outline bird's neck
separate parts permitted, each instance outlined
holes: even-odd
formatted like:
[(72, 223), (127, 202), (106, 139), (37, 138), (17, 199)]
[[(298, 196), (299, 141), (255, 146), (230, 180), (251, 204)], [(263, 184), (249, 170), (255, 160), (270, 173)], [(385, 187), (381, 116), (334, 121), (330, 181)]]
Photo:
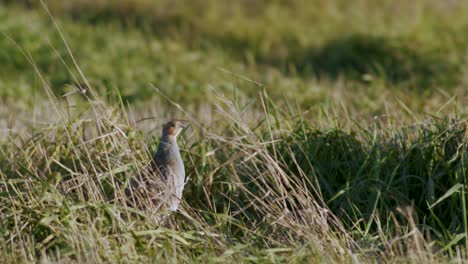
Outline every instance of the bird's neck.
[(172, 145), (177, 145), (176, 137), (172, 135), (163, 135), (160, 139), (160, 145), (161, 143), (164, 147), (168, 147)]
[(172, 136), (163, 136), (161, 138), (159, 146), (157, 152), (160, 155), (166, 155), (166, 157), (170, 157), (172, 158), (176, 157), (180, 157), (179, 149), (178, 145), (176, 141), (176, 137)]

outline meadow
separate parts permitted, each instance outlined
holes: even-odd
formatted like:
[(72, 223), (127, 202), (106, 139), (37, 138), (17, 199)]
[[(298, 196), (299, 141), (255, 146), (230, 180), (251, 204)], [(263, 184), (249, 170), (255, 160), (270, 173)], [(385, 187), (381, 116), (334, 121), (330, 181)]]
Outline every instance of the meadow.
[[(73, 263), (195, 262), (218, 263), (463, 263), (468, 261), (468, 2), (460, 0), (378, 0), (203, 1), (137, 0), (0, 0), (0, 258), (2, 263), (56, 262)], [(166, 221), (159, 223), (147, 212), (126, 206), (124, 191), (131, 177), (147, 165), (157, 147), (163, 123), (172, 118), (188, 120), (193, 124), (179, 139), (187, 176), (181, 209), (175, 213), (160, 211)]]

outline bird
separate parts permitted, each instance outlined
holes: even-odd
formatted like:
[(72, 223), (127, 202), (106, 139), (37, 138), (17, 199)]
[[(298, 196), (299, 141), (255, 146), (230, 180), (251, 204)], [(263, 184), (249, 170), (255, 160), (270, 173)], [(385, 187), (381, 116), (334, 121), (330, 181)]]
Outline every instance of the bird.
[(177, 211), (182, 198), (185, 181), (185, 169), (184, 165), (177, 142), (177, 138), (185, 128), (189, 126), (190, 122), (182, 120), (171, 120), (163, 126), (162, 134), (158, 148), (149, 165), (130, 180), (130, 185), (125, 191), (127, 198), (127, 205), (141, 209), (145, 209)]

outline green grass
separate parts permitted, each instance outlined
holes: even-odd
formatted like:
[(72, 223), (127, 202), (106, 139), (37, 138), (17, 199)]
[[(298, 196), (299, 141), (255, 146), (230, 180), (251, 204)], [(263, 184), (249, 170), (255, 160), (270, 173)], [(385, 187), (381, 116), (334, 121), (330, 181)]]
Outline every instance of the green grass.
[[(468, 39), (466, 35), (468, 6), (460, 0), (445, 4), (434, 1), (357, 1), (350, 3), (339, 1), (252, 1), (231, 3), (227, 1), (195, 1), (183, 4), (161, 1), (137, 0), (65, 2), (46, 0), (52, 19), (39, 1), (0, 1), (0, 62), (0, 244), (2, 262), (135, 262), (139, 261), (218, 262), (449, 262), (466, 260), (468, 235), (467, 209), (468, 130), (466, 79)], [(193, 124), (180, 141), (188, 178), (181, 211), (167, 216), (163, 224), (155, 222), (150, 213), (126, 207), (124, 191), (129, 179), (148, 162), (157, 145), (161, 124), (171, 117), (189, 119)]]

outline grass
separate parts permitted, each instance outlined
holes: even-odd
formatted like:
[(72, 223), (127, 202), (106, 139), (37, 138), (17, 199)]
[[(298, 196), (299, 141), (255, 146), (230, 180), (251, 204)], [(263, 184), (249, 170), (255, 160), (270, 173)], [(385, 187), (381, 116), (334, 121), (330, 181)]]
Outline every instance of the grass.
[[(468, 41), (464, 36), (468, 6), (462, 0), (444, 5), (435, 1), (383, 1), (379, 4), (363, 0), (352, 5), (339, 1), (246, 2), (198, 1), (185, 5), (164, 1), (127, 0), (94, 2), (82, 0), (71, 3), (50, 0), (46, 3), (58, 27), (38, 1), (4, 1), (0, 6), (1, 23), (0, 124), (0, 255), (4, 262), (149, 262), (153, 260), (183, 262), (460, 262), (467, 259), (468, 224), (466, 206), (468, 129), (466, 110), (466, 49)], [(160, 124), (172, 117), (186, 118), (194, 123), (180, 141), (188, 178), (180, 212), (168, 215), (162, 224), (155, 221), (150, 213), (126, 207), (124, 191), (130, 177), (146, 165), (157, 146)]]

